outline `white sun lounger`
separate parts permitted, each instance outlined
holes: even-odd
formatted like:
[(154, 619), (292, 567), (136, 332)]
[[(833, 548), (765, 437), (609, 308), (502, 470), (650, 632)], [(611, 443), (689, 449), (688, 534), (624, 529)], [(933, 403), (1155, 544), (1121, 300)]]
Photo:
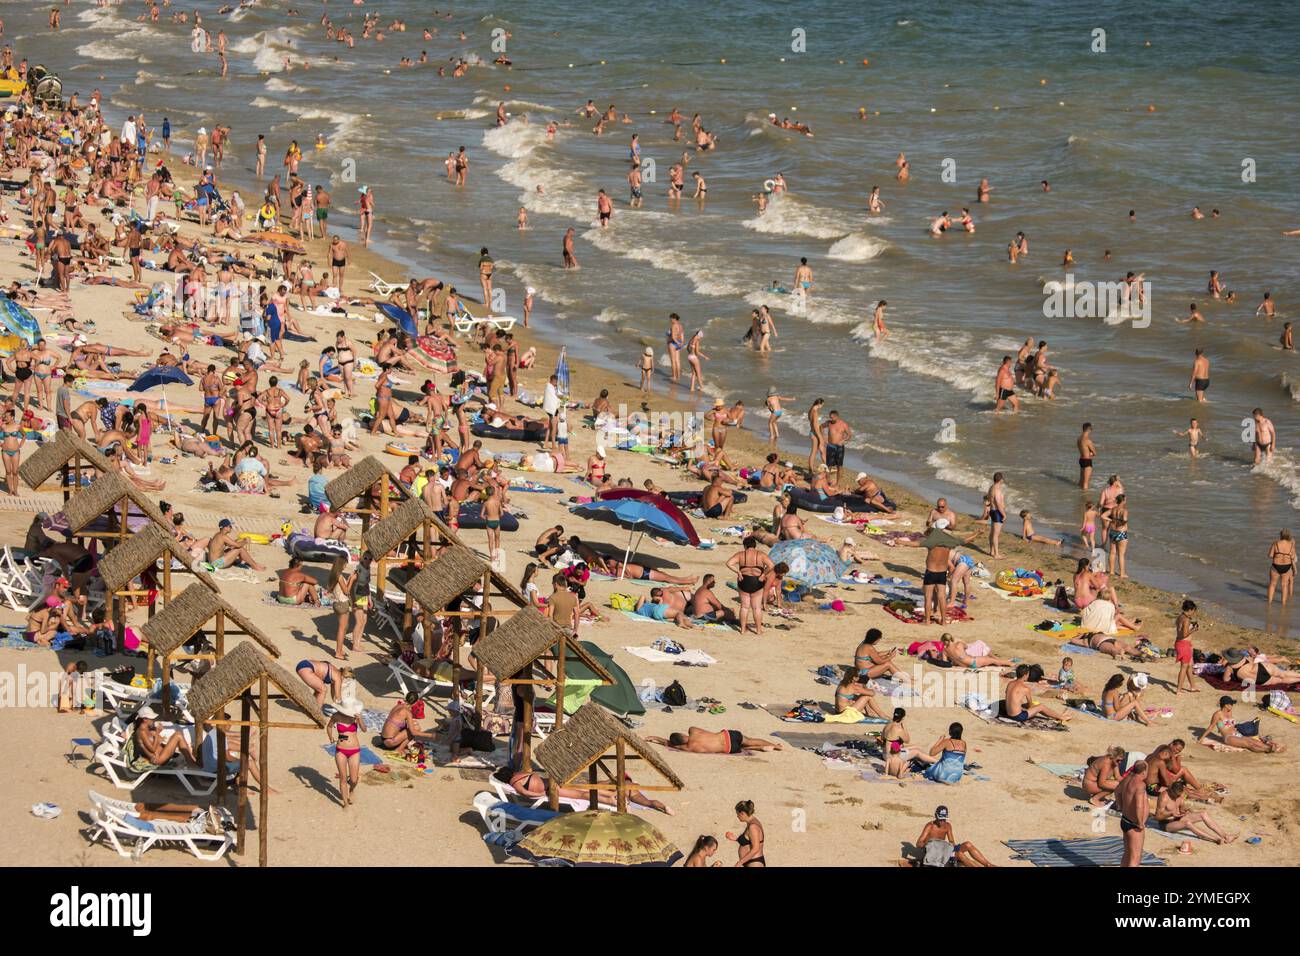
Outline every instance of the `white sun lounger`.
[(89, 796), (92, 804), (91, 816), (94, 825), (90, 833), (91, 843), (97, 842), (102, 838), (122, 857), (138, 861), (145, 852), (156, 844), (167, 843), (179, 843), (200, 859), (206, 861), (218, 861), (235, 842), (235, 834), (225, 831), (217, 835), (207, 831), (207, 817), (202, 815), (188, 822), (165, 820), (144, 820), (139, 817), (134, 803), (104, 796), (90, 790)]
[[(489, 778), (489, 782), (495, 791), (498, 799), (503, 803), (532, 808), (543, 808), (549, 805), (549, 796), (535, 797), (521, 793), (508, 783), (504, 783), (494, 776)], [(575, 812), (581, 812), (590, 809), (590, 803), (587, 799), (560, 797), (558, 801), (559, 806)], [(599, 809), (614, 810), (614, 805), (601, 803)], [(629, 802), (629, 807), (637, 806)]]
[(493, 316), (475, 317), (466, 312), (463, 312), (453, 316), (454, 329), (460, 333), (470, 333), (476, 326), (485, 325), (490, 325), (499, 331), (511, 331), (517, 321), (515, 317), (509, 316)]
[[(156, 777), (179, 781), (189, 794), (196, 796), (208, 796), (216, 790), (218, 779), (216, 773), (187, 765), (182, 757), (160, 766), (151, 766), (138, 773), (130, 768), (122, 756), (122, 745), (107, 737), (96, 749), (94, 759), (104, 770), (107, 778), (117, 789), (130, 791), (151, 777)], [(227, 780), (234, 780), (235, 774), (231, 773)]]
[(409, 283), (390, 283), (374, 272), (370, 270), (369, 274), (372, 276), (372, 280), (367, 290), (386, 298), (395, 292), (400, 291), (404, 291), (407, 287)]

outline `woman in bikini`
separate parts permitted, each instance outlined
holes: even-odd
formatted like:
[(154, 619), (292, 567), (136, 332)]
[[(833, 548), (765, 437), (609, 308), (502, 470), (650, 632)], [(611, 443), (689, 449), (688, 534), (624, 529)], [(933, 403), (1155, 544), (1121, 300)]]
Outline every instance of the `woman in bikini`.
[(12, 396), (12, 400), (15, 405), (30, 404), (31, 396), (34, 358), (33, 350), (23, 341), (13, 355), (11, 361), (15, 382)]
[(862, 642), (856, 650), (854, 665), (860, 674), (868, 678), (878, 678), (897, 679), (901, 681), (908, 681), (909, 677), (892, 662), (899, 648), (892, 649), (887, 653), (882, 653), (874, 646), (884, 637), (879, 628), (871, 628), (866, 633)]
[(314, 692), (317, 705), (324, 705), (327, 692), (333, 701), (338, 701), (342, 679), (341, 670), (330, 661), (314, 661), (305, 659), (298, 662), (295, 671), (307, 686)]
[(16, 498), (19, 493), (18, 471), (21, 458), (21, 451), (26, 439), (24, 431), (15, 424), (16, 420), (14, 411), (10, 409), (5, 412), (0, 422), (3, 426), (0, 430), (0, 455), (3, 459), (4, 471), (8, 494)]
[(345, 809), (355, 801), (355, 790), (359, 782), (361, 741), (360, 734), (367, 729), (362, 714), (363, 704), (354, 697), (337, 702), (326, 729), (328, 739), (334, 746), (341, 806)]
[(1125, 494), (1119, 494), (1115, 499), (1115, 504), (1109, 515), (1108, 537), (1110, 545), (1108, 560), (1108, 571), (1121, 579), (1126, 578), (1126, 556), (1129, 534), (1128, 524), (1129, 518)]
[(1286, 528), (1279, 532), (1278, 540), (1273, 543), (1269, 551), (1270, 570), (1267, 592), (1267, 602), (1271, 605), (1280, 584), (1281, 605), (1287, 605), (1292, 593), (1295, 578), (1296, 550), (1291, 532)]
[[(519, 794), (535, 798), (548, 797), (550, 793), (547, 779), (539, 773), (519, 770), (512, 775), (509, 782), (511, 787)], [(650, 797), (634, 787), (631, 777), (625, 774), (625, 779), (628, 784), (627, 796), (629, 803), (649, 808), (671, 815), (672, 811), (663, 803)], [(588, 802), (591, 790), (576, 787), (556, 787), (556, 795), (563, 800)]]
[(909, 756), (907, 748), (910, 743), (910, 735), (904, 724), (906, 713), (905, 708), (897, 708), (893, 711), (892, 719), (881, 732), (881, 742), (885, 752), (884, 776), (901, 778), (909, 763)]
[(344, 331), (339, 331), (336, 335), (336, 361), (341, 372), (346, 392), (349, 397), (353, 397), (354, 389), (355, 348)]
[(388, 750), (403, 750), (413, 743), (432, 745), (440, 738), (436, 732), (422, 730), (418, 721), (424, 717), (424, 707), (417, 692), (411, 691), (395, 704), (386, 719), (381, 731), (382, 746)]
[(1285, 687), (1300, 682), (1300, 672), (1284, 668), (1261, 657), (1250, 657), (1235, 666), (1228, 666), (1223, 673), (1224, 680), (1237, 680), (1245, 687), (1265, 688), (1270, 686)]
[(852, 709), (865, 717), (869, 716), (888, 721), (888, 715), (874, 700), (875, 692), (861, 676), (855, 668), (849, 667), (845, 671), (835, 691), (835, 713), (840, 714)]
[(727, 568), (737, 575), (737, 586), (740, 596), (739, 626), (742, 634), (751, 628), (746, 622), (747, 615), (751, 620), (753, 634), (761, 634), (763, 602), (764, 579), (773, 566), (769, 557), (758, 549), (758, 541), (754, 536), (744, 538), (742, 550), (734, 554), (727, 562)]
[(737, 843), (738, 851), (737, 867), (766, 867), (764, 848), (765, 837), (763, 826), (754, 815), (755, 807), (753, 801), (740, 801), (734, 809), (738, 820), (744, 827), (738, 835), (727, 831), (726, 838)]
[(1113, 794), (1121, 780), (1121, 765), (1127, 753), (1121, 747), (1113, 746), (1104, 754), (1089, 758), (1082, 781), (1082, 788), (1089, 797), (1089, 803), (1094, 806), (1100, 806), (1113, 800)]
[(1243, 734), (1238, 728), (1232, 714), (1235, 701), (1231, 696), (1224, 695), (1219, 701), (1219, 707), (1215, 712), (1197, 741), (1204, 744), (1211, 734), (1218, 734), (1224, 745), (1257, 753), (1278, 753), (1285, 749), (1282, 744), (1267, 736), (1262, 738), (1254, 734)]
[(57, 357), (49, 350), (45, 339), (41, 338), (36, 341), (36, 346), (33, 352), (33, 370), (37, 391), (37, 404), (39, 408), (49, 409), (53, 408), (52, 387), (52, 377), (58, 366)]
[(1145, 725), (1150, 723), (1143, 712), (1141, 706), (1140, 692), (1124, 690), (1127, 678), (1124, 674), (1119, 673), (1112, 676), (1104, 687), (1101, 702), (1103, 715), (1107, 720), (1122, 721), (1131, 718)]
[(1015, 666), (1013, 661), (992, 656), (972, 656), (967, 652), (966, 643), (958, 640), (949, 633), (943, 633), (939, 639), (943, 646), (945, 657), (954, 665), (975, 670), (987, 666), (1008, 667)]
[(689, 392), (694, 393), (698, 389), (703, 392), (703, 378), (701, 362), (710, 358), (701, 351), (702, 330), (697, 330), (691, 337), (687, 346), (687, 359), (690, 370), (690, 379)]

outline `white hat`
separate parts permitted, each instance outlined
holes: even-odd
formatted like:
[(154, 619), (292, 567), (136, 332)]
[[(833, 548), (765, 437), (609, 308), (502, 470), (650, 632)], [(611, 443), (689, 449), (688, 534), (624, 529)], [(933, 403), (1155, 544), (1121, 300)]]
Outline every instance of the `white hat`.
[(936, 530), (946, 530), (949, 526), (949, 521), (945, 518), (940, 518), (935, 521), (932, 526)]
[(856, 480), (860, 481), (868, 477), (867, 473), (863, 472), (859, 472), (856, 477)]
[(159, 713), (150, 705), (146, 704), (139, 708), (136, 714), (137, 718), (153, 720), (151, 719), (157, 719)]
[(486, 408), (496, 410), (498, 406), (494, 402), (489, 402), (486, 404)]
[(1142, 690), (1148, 686), (1149, 680), (1149, 676), (1143, 672), (1138, 672), (1131, 677), (1131, 682), (1135, 689)]
[(653, 355), (653, 348), (650, 346), (645, 346), (643, 354), (648, 355)]
[(854, 545), (854, 539), (850, 536), (846, 536), (842, 542), (846, 545)]
[(603, 445), (596, 445), (596, 452), (599, 457), (604, 458), (606, 457), (606, 451)]
[(526, 294), (530, 296), (535, 294), (536, 291), (534, 287), (528, 286), (526, 289)]
[(364, 708), (364, 704), (358, 698), (351, 696), (346, 696), (334, 705), (336, 713), (342, 714), (349, 717), (355, 717), (359, 716)]
[(202, 135), (206, 135), (207, 131), (205, 127), (201, 126), (200, 127), (197, 134)]
[(845, 516), (845, 510), (843, 506), (837, 506), (833, 512), (834, 519), (841, 522)]

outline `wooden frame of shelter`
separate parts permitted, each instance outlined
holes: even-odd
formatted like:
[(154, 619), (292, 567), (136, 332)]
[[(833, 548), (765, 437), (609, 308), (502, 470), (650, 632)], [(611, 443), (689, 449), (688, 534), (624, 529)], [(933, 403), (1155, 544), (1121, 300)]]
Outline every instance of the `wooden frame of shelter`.
[[(196, 746), (202, 744), (202, 724), (209, 723), (216, 727), (218, 766), (225, 769), (227, 728), (239, 727), (241, 745), (238, 775), (236, 820), (237, 832), (236, 853), (243, 853), (247, 828), (249, 755), (252, 727), (258, 727), (260, 772), (258, 827), (259, 866), (267, 866), (269, 833), (269, 729), (319, 730), (327, 726), (327, 719), (303, 683), (245, 641), (234, 648), (193, 684), (188, 699), (189, 708), (195, 720)], [(270, 704), (271, 700), (286, 700), (310, 719), (311, 724), (271, 720)], [(225, 773), (218, 773), (217, 802), (224, 803), (227, 783)], [(237, 699), (240, 704), (240, 719), (234, 720), (227, 717), (227, 708)], [(279, 689), (280, 694), (271, 694), (271, 685)]]
[[(426, 615), (480, 619), (476, 644), (488, 637), (488, 620), (510, 618), (531, 605), (527, 597), (503, 576), (456, 539), (454, 533), (447, 528), (451, 543), (445, 546), (437, 558), (399, 586), (406, 596), (401, 630), (404, 640), (410, 640), (414, 625), (413, 610), (417, 604)], [(482, 587), (479, 606), (468, 610), (446, 611), (446, 607), (456, 599), (472, 591), (476, 583)], [(461, 669), (459, 641), (452, 649), (452, 687), (458, 689)], [(483, 670), (481, 665), (477, 669), (476, 716), (481, 718)], [(493, 607), (493, 584), (497, 595), (514, 606), (503, 610)], [(386, 524), (399, 518), (396, 514), (374, 528), (368, 541)], [(432, 514), (422, 502), (417, 502), (425, 511)]]
[[(63, 514), (68, 526), (69, 539), (76, 541), (92, 538), (104, 541), (106, 550), (122, 543), (132, 535), (130, 510), (134, 505), (145, 518), (166, 531), (167, 524), (164, 516), (155, 503), (119, 473), (108, 473), (100, 476), (93, 483), (70, 498), (64, 506)], [(86, 531), (86, 527), (101, 517), (107, 517), (109, 527), (104, 530)]]
[(75, 490), (80, 490), (83, 468), (103, 475), (113, 471), (113, 463), (92, 444), (69, 429), (64, 429), (57, 432), (54, 439), (45, 443), (24, 461), (19, 468), (19, 476), (34, 491), (39, 491), (42, 485), (56, 472), (60, 472), (62, 477), (62, 496), (65, 503), (69, 500)]
[[(279, 658), (280, 651), (277, 645), (244, 615), (228, 603), (213, 589), (194, 583), (170, 600), (165, 608), (143, 626), (141, 632), (148, 645), (147, 676), (152, 682), (156, 658), (161, 672), (161, 697), (164, 707), (170, 707), (168, 688), (171, 678), (171, 667), (174, 662), (185, 660), (210, 660), (218, 664), (226, 655), (226, 637), (238, 635), (250, 637), (274, 658)], [(213, 651), (195, 654), (177, 653), (181, 648), (196, 636), (209, 637), (210, 631)]]
[(426, 564), (432, 561), (434, 548), (459, 544), (459, 539), (449, 525), (420, 498), (410, 497), (363, 533), (363, 545), (377, 562), (376, 587), (381, 596), (385, 591), (389, 567), (394, 564), (403, 566), (409, 562), (399, 552), (414, 540), (420, 556), (418, 560)]
[[(334, 511), (343, 514), (353, 514), (361, 516), (363, 535), (369, 530), (372, 518), (385, 519), (392, 512), (393, 492), (397, 491), (400, 500), (407, 500), (413, 497), (409, 488), (374, 456), (368, 456), (328, 483), (325, 488), (325, 495)], [(355, 501), (367, 495), (371, 487), (377, 484), (381, 487), (376, 507), (348, 507)]]
[[(483, 669), (490, 671), (496, 679), (499, 697), (503, 688), (521, 685), (530, 689), (539, 685), (555, 685), (557, 706), (554, 733), (564, 728), (564, 710), (566, 661), (571, 658), (579, 660), (600, 678), (601, 686), (613, 685), (616, 680), (580, 644), (575, 636), (546, 617), (534, 607), (528, 606), (518, 611), (503, 624), (475, 644), (474, 654), (478, 662), (478, 677), (475, 704), (476, 717), (482, 718)], [(531, 771), (531, 739), (533, 735), (534, 702), (532, 692), (522, 695), (522, 713), (516, 713), (516, 725), (525, 728), (520, 743), (520, 768)]]
[[(154, 566), (161, 558), (161, 569), (157, 574), (160, 594), (165, 608), (173, 599), (173, 559), (181, 564), (185, 573), (191, 574), (215, 593), (219, 591), (218, 583), (196, 565), (188, 551), (181, 547), (174, 536), (159, 526), (151, 524), (108, 552), (99, 563), (98, 570), (105, 587), (106, 615), (112, 621), (119, 640), (124, 632), (127, 606), (135, 597), (148, 596), (149, 590), (131, 586), (134, 579)], [(155, 602), (149, 602), (148, 617), (152, 619), (155, 613)]]
[[(626, 778), (626, 766), (629, 760), (643, 760), (668, 783), (656, 785), (636, 783), (634, 789), (643, 791), (678, 792), (685, 786), (671, 768), (646, 741), (634, 734), (598, 704), (588, 701), (572, 716), (562, 730), (558, 730), (539, 745), (536, 755), (539, 763), (547, 772), (551, 810), (559, 810), (559, 788), (575, 784), (586, 770), (590, 806), (598, 808), (600, 793), (615, 792), (617, 812), (627, 812), (629, 784)], [(612, 771), (606, 762), (612, 759), (615, 765)], [(606, 776), (606, 783), (600, 780), (601, 772)]]

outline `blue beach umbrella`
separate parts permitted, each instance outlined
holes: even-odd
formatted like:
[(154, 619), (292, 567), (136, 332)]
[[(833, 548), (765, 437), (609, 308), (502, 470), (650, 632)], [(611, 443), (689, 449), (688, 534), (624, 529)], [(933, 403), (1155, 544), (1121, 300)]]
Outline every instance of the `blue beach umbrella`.
[(774, 564), (784, 562), (790, 569), (788, 577), (809, 586), (837, 584), (848, 568), (847, 563), (841, 560), (836, 550), (824, 542), (806, 538), (779, 542), (770, 549), (768, 557)]
[(128, 387), (127, 391), (140, 392), (147, 391), (157, 386), (175, 383), (188, 386), (193, 384), (192, 379), (180, 368), (176, 366), (154, 366), (147, 369)]
[(376, 302), (377, 308), (396, 323), (400, 329), (408, 335), (418, 338), (419, 334), (415, 320), (408, 311), (390, 303)]
[(6, 297), (0, 297), (0, 324), (11, 334), (22, 339), (29, 345), (34, 345), (41, 336), (41, 331), (39, 323), (35, 316), (26, 308), (17, 302)]
[(558, 382), (558, 390), (561, 396), (568, 396), (570, 389), (570, 374), (567, 359), (567, 347), (562, 347), (561, 351), (558, 358), (555, 372)]

